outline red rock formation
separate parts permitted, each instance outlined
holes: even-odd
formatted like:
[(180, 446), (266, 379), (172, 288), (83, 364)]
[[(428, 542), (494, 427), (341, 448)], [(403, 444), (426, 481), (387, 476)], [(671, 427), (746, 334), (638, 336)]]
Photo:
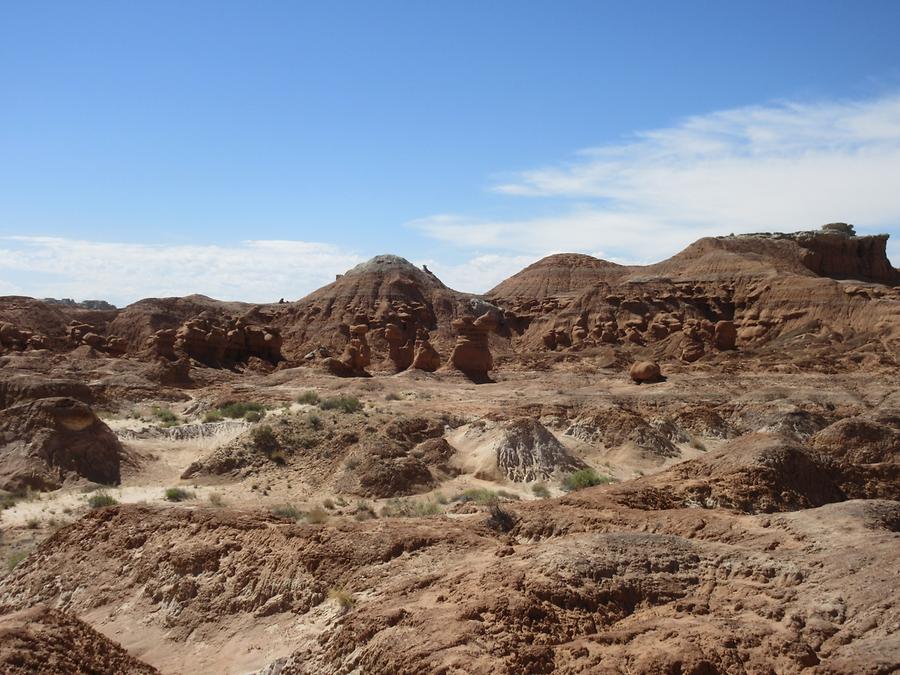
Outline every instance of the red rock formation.
[(86, 404), (69, 398), (44, 398), (13, 405), (0, 412), (0, 488), (18, 492), (28, 487), (36, 489), (57, 489), (67, 478), (80, 477), (102, 484), (118, 484), (120, 460), (122, 449), (117, 438)]
[(629, 374), (632, 380), (638, 384), (645, 383), (651, 383), (658, 382), (663, 380), (660, 367), (658, 363), (650, 361), (640, 361), (635, 363), (630, 367)]
[(493, 369), (493, 361), (489, 346), (488, 334), (496, 327), (496, 322), (491, 313), (487, 312), (476, 319), (469, 316), (454, 320), (452, 325), (458, 333), (458, 338), (450, 359), (453, 366), (475, 380), (486, 379), (489, 371)]
[(415, 343), (415, 349), (413, 361), (411, 365), (412, 368), (429, 372), (434, 372), (441, 366), (441, 359), (439, 354), (435, 348), (430, 343), (427, 332), (421, 331)]

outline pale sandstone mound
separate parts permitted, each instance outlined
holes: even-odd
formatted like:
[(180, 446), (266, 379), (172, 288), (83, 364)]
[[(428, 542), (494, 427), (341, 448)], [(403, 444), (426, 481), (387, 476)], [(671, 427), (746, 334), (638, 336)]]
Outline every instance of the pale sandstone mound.
[(862, 464), (879, 463), (883, 462), (900, 463), (900, 418), (886, 416), (883, 421), (859, 417), (845, 418), (823, 429), (811, 437), (808, 443), (810, 447), (842, 460)]
[(21, 491), (26, 488), (43, 489), (56, 489), (68, 479), (84, 478), (100, 484), (119, 484), (122, 448), (115, 435), (84, 403), (68, 398), (44, 398), (8, 407), (0, 413), (0, 488), (12, 491)]
[(457, 474), (449, 461), (456, 451), (441, 438), (450, 420), (445, 416), (408, 416), (350, 414), (321, 411), (312, 421), (309, 416), (284, 415), (265, 422), (274, 435), (271, 445), (261, 445), (255, 441), (253, 429), (195, 461), (182, 473), (182, 478), (210, 475), (246, 476), (253, 475), (280, 476), (291, 475), (311, 486), (329, 485), (342, 492), (376, 498), (404, 496), (426, 491), (436, 486), (437, 480)]
[(73, 616), (41, 604), (27, 609), (13, 612), (0, 616), (0, 671), (8, 675), (32, 675), (36, 673), (47, 675), (71, 675), (77, 673), (93, 673), (107, 675), (150, 675), (158, 673), (156, 669), (131, 656), (121, 647)]
[(660, 463), (667, 458), (680, 456), (680, 452), (665, 432), (653, 426), (637, 412), (621, 405), (613, 405), (586, 409), (581, 411), (568, 424), (565, 434), (586, 443), (602, 446), (607, 450), (632, 449), (641, 458)]
[(538, 420), (531, 418), (521, 418), (504, 424), (502, 435), (496, 446), (496, 459), (498, 470), (510, 480), (520, 482), (550, 479), (553, 476), (583, 468), (584, 463), (573, 457), (552, 433), (545, 428)]
[(835, 461), (831, 457), (799, 445), (795, 439), (777, 434), (748, 434), (730, 442), (718, 451), (677, 465), (660, 474), (614, 488), (624, 502), (635, 508), (661, 509), (682, 507), (727, 508), (751, 513), (785, 511), (810, 508), (854, 498), (874, 499), (881, 498), (900, 499), (900, 468), (897, 464), (869, 466), (848, 461)]

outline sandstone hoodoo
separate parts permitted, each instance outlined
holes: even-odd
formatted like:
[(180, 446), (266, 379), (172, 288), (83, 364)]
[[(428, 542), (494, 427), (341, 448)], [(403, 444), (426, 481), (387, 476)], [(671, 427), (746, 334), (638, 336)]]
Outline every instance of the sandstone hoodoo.
[(10, 406), (0, 413), (0, 488), (15, 492), (31, 489), (56, 489), (68, 480), (82, 478), (103, 484), (119, 484), (122, 445), (112, 432), (86, 404), (69, 398), (42, 398)]
[(415, 369), (430, 372), (436, 371), (441, 366), (441, 359), (440, 355), (430, 342), (427, 332), (420, 330), (414, 345), (414, 355), (411, 367)]
[(0, 590), (0, 671), (60, 664), (64, 672), (263, 673), (358, 672), (572, 673), (893, 672), (900, 658), (893, 608), (900, 605), (898, 544), (900, 540), (900, 291), (878, 237), (858, 237), (850, 226), (832, 224), (817, 232), (707, 237), (655, 266), (622, 266), (575, 254), (550, 255), (480, 297), (448, 289), (432, 273), (396, 256), (376, 256), (299, 301), (254, 305), (195, 296), (142, 300), (123, 309), (0, 297)]
[(489, 334), (496, 326), (496, 321), (489, 311), (476, 318), (465, 316), (453, 321), (453, 327), (458, 333), (457, 341), (450, 358), (451, 364), (456, 368), (474, 380), (481, 381), (487, 379), (489, 371), (493, 369), (493, 359), (490, 351), (489, 340)]

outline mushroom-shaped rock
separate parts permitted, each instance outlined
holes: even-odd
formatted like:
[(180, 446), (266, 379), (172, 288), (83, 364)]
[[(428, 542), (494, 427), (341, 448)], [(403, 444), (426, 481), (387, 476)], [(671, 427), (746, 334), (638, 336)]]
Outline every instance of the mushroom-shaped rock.
[(415, 348), (400, 326), (394, 323), (388, 323), (384, 329), (384, 336), (389, 346), (389, 357), (398, 372), (405, 370), (410, 367), (414, 359), (413, 349)]
[(415, 353), (411, 367), (417, 369), (429, 372), (435, 372), (440, 366), (441, 360), (439, 354), (429, 341), (427, 334), (419, 336), (415, 343)]
[(651, 361), (640, 361), (633, 363), (628, 373), (632, 380), (638, 384), (659, 382), (665, 379), (662, 375), (660, 367), (658, 363)]
[(453, 366), (473, 379), (480, 380), (487, 379), (487, 373), (494, 367), (488, 339), (489, 334), (496, 324), (490, 313), (487, 312), (476, 319), (469, 316), (458, 318), (452, 322), (452, 326), (458, 333), (457, 341), (450, 358)]

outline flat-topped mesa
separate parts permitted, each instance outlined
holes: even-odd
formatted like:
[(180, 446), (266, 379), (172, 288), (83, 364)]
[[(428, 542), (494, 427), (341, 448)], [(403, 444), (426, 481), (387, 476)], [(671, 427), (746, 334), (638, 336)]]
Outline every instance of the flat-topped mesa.
[(737, 239), (765, 238), (795, 242), (803, 250), (799, 252), (799, 260), (805, 267), (817, 275), (840, 279), (851, 279), (895, 285), (900, 284), (900, 272), (892, 266), (887, 256), (886, 247), (889, 235), (885, 234), (857, 236), (853, 226), (846, 223), (829, 223), (816, 230), (791, 233), (763, 233), (738, 235)]

